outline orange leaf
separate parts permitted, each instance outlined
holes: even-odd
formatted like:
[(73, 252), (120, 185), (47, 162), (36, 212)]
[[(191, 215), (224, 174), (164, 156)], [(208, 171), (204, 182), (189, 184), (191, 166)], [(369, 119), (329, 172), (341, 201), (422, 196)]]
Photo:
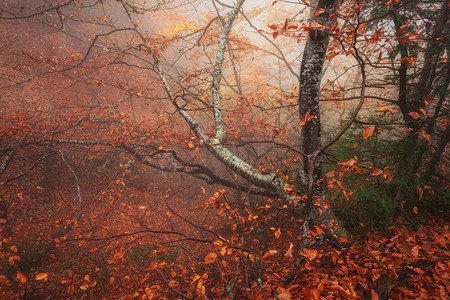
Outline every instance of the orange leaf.
[(284, 300), (291, 300), (292, 298), (290, 294), (284, 293), (279, 294), (277, 295), (277, 299)]
[(27, 280), (25, 275), (23, 273), (19, 272), (17, 272), (17, 277), (22, 284), (26, 283)]
[(377, 176), (382, 174), (384, 172), (380, 169), (376, 169), (370, 174), (373, 176)]
[(48, 276), (48, 274), (46, 273), (41, 273), (39, 274), (34, 278), (39, 281), (39, 280), (43, 280), (47, 278)]
[(412, 112), (408, 113), (409, 117), (410, 115), (412, 119), (418, 119), (420, 118), (420, 114), (416, 112)]
[(274, 31), (272, 34), (274, 40), (278, 35), (280, 33), (278, 31)]
[(372, 289), (371, 290), (371, 300), (379, 300), (379, 297), (377, 293)]
[(325, 234), (325, 233), (320, 227), (316, 226), (315, 225), (315, 229), (318, 236), (319, 235)]
[(277, 240), (281, 235), (281, 233), (280, 229), (277, 229), (274, 234)]
[(325, 12), (325, 10), (320, 8), (316, 9), (316, 11), (314, 12), (314, 16), (317, 16)]
[(279, 27), (275, 24), (271, 24), (273, 25), (269, 25), (269, 29), (270, 28), (273, 30), (277, 30), (278, 28)]
[(415, 205), (413, 208), (413, 212), (416, 214), (418, 214), (418, 209)]
[(284, 256), (287, 258), (293, 258), (293, 245), (294, 247), (293, 243), (290, 243), (289, 249), (286, 252)]
[(266, 260), (270, 258), (279, 252), (276, 250), (268, 250), (270, 251), (266, 252), (262, 258), (262, 260)]
[(119, 259), (123, 258), (125, 254), (125, 251), (120, 251), (114, 254), (114, 259), (118, 260)]
[(372, 126), (365, 128), (363, 132), (363, 138), (366, 139), (373, 135), (375, 128), (375, 126)]
[(335, 175), (335, 171), (333, 170), (328, 172), (324, 175), (329, 178), (336, 176)]
[(215, 253), (208, 253), (205, 258), (204, 262), (206, 263), (204, 264), (209, 264), (213, 262), (214, 262), (217, 257), (217, 254)]
[(313, 250), (308, 249), (304, 249), (304, 251), (306, 255), (309, 260), (314, 260), (312, 259), (316, 258), (317, 254), (318, 254), (317, 250), (311, 249)]
[(423, 189), (421, 187), (417, 187), (417, 189), (416, 189), (418, 194), (419, 200), (421, 200), (423, 196)]

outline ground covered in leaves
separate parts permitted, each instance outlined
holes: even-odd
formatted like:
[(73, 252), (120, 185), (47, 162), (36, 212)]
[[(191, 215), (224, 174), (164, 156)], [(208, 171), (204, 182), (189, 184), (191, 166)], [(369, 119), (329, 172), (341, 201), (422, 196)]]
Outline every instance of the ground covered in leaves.
[[(233, 292), (236, 299), (420, 299), (449, 299), (450, 289), (450, 232), (448, 223), (432, 221), (419, 227), (418, 231), (392, 225), (387, 233), (373, 232), (363, 238), (345, 241), (340, 245), (323, 242), (301, 252), (303, 258), (299, 268), (293, 272), (293, 257), (283, 249), (276, 241), (269, 247), (278, 250), (261, 261), (264, 281), (261, 288), (252, 277), (252, 269), (243, 270), (238, 278), (233, 277), (236, 258), (246, 253), (237, 251), (220, 251), (220, 243), (198, 247), (210, 247), (210, 252), (218, 255), (207, 255), (203, 261), (190, 259), (182, 248), (172, 248), (160, 255), (160, 259), (145, 260), (145, 251), (157, 253), (128, 244), (127, 250), (115, 252), (110, 258), (88, 255), (97, 251), (94, 247), (88, 250), (78, 249), (66, 246), (62, 239), (56, 248), (48, 250), (38, 267), (16, 273), (9, 271), (3, 265), (0, 280), (0, 298), (5, 299), (52, 299), (181, 299), (188, 297), (195, 299), (227, 299), (226, 285), (236, 279)], [(9, 258), (18, 250), (14, 245), (6, 246), (8, 240), (3, 240), (3, 249), (9, 249)], [(289, 275), (293, 276), (290, 284), (286, 284), (285, 280)]]

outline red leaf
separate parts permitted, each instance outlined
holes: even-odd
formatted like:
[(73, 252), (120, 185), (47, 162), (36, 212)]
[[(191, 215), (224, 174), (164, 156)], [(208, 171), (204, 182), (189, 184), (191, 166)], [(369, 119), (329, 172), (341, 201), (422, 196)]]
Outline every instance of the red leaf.
[(278, 31), (274, 31), (272, 34), (274, 40), (278, 35), (280, 33)]

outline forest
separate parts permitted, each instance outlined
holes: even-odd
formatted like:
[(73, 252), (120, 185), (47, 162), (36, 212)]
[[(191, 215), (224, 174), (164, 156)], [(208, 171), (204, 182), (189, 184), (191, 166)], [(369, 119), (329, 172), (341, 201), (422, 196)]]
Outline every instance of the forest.
[(44, 0), (0, 0), (0, 299), (372, 299), (450, 299), (450, 205), (449, 142), (450, 2), (446, 0)]

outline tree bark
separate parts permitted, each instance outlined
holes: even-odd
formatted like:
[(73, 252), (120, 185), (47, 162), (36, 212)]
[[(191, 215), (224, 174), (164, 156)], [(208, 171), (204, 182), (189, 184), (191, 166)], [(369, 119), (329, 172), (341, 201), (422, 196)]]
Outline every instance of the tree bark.
[[(321, 140), (321, 125), (319, 99), (321, 79), (323, 74), (323, 67), (326, 55), (330, 37), (330, 29), (334, 21), (329, 20), (330, 11), (334, 10), (338, 1), (330, 0), (319, 0), (316, 8), (311, 8), (312, 21), (319, 23), (323, 27), (315, 27), (310, 30), (306, 43), (303, 55), (300, 72), (299, 95), (299, 108), (300, 120), (306, 120), (308, 116), (314, 118), (307, 122), (301, 129), (300, 143), (302, 148), (302, 152), (306, 155), (303, 162), (303, 174), (298, 177), (303, 177), (301, 184), (306, 184), (307, 198), (306, 212), (307, 214), (304, 229), (304, 238), (307, 233), (307, 228), (311, 222), (318, 225), (325, 224), (333, 235), (334, 233), (342, 234), (346, 231), (339, 227), (336, 218), (332, 210), (325, 205), (325, 192), (320, 179), (322, 179), (322, 164), (319, 151), (322, 145)], [(324, 9), (323, 13), (314, 16), (317, 9)]]

